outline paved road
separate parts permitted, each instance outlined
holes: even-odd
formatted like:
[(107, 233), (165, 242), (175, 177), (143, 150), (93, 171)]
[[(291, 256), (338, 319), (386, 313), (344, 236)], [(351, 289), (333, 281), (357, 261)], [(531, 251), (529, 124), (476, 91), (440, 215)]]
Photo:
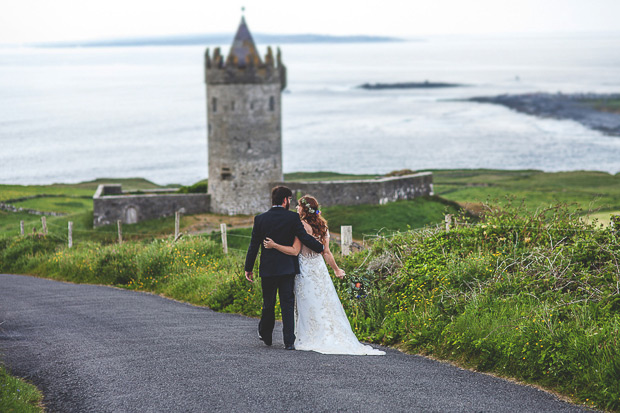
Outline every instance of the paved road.
[[(11, 371), (34, 382), (45, 394), (45, 403), (51, 412), (233, 412), (251, 411), (306, 412), (337, 411), (370, 412), (431, 411), (487, 411), (491, 412), (537, 411), (570, 412), (583, 410), (536, 389), (389, 349), (385, 357), (341, 356), (320, 355), (312, 352), (286, 351), (277, 339), (272, 347), (266, 347), (256, 337), (257, 320), (241, 316), (219, 313), (149, 294), (93, 285), (76, 285), (26, 276), (0, 275), (0, 356)], [(282, 337), (279, 329), (274, 338)]]

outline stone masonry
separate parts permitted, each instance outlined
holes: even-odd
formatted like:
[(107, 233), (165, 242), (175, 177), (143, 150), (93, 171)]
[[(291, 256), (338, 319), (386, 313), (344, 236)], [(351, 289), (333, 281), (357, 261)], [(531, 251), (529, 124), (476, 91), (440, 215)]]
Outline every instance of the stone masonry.
[(279, 184), (287, 186), (293, 191), (295, 200), (306, 194), (314, 196), (323, 206), (342, 205), (383, 204), (399, 200), (406, 200), (421, 196), (433, 195), (432, 173), (426, 172), (397, 177), (378, 178), (380, 179), (306, 182), (284, 182)]
[(286, 86), (286, 69), (282, 63), (279, 51), (275, 60), (270, 47), (262, 62), (243, 17), (226, 60), (220, 53), (220, 49), (216, 48), (211, 58), (208, 48), (205, 55), (205, 76), (207, 95), (208, 141), (208, 161), (209, 169), (208, 192), (211, 196), (212, 212), (226, 214), (253, 214), (263, 211), (269, 203), (269, 182), (282, 181), (281, 90)]
[(93, 227), (114, 224), (118, 220), (125, 224), (132, 224), (145, 220), (174, 215), (178, 211), (187, 214), (205, 213), (209, 211), (209, 196), (205, 194), (179, 194), (162, 192), (136, 195), (124, 194), (120, 184), (99, 185), (93, 199)]

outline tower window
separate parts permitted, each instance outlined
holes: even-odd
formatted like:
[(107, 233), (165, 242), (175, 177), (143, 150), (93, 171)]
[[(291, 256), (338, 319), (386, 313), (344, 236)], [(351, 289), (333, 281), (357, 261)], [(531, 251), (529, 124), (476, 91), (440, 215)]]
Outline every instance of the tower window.
[(232, 101), (231, 104), (231, 110), (234, 111), (235, 109), (235, 101)]
[(270, 111), (274, 111), (275, 107), (275, 99), (272, 95), (269, 99), (269, 109)]
[(214, 113), (217, 112), (217, 98), (213, 97), (215, 98), (212, 98), (212, 109)]
[(228, 167), (222, 167), (221, 174), (221, 179), (224, 180), (228, 180), (232, 179), (232, 172), (230, 168)]

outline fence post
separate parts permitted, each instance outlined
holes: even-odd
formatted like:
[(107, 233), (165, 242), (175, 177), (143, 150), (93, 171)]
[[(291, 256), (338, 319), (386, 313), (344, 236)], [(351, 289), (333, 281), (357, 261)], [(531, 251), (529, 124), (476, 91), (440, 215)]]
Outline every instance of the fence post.
[(118, 236), (118, 243), (121, 244), (122, 244), (122, 224), (121, 220), (117, 220)]
[(341, 247), (342, 255), (345, 256), (349, 255), (351, 251), (351, 246), (353, 241), (352, 234), (352, 226), (341, 226)]
[(221, 233), (222, 244), (223, 248), (223, 252), (226, 254), (228, 253), (227, 236), (227, 228), (225, 223), (221, 223), (220, 225)]
[(174, 239), (175, 241), (179, 239), (180, 227), (180, 215), (181, 215), (180, 211), (176, 211), (175, 214), (175, 230)]
[(20, 232), (23, 237), (25, 233), (24, 225), (24, 221), (22, 219), (20, 222)]
[(41, 219), (42, 223), (42, 231), (44, 235), (47, 235), (48, 231), (47, 228), (46, 217), (44, 216), (43, 215)]
[(73, 223), (74, 222), (70, 221), (68, 223), (68, 248), (72, 248), (73, 244), (72, 234), (73, 230)]
[(452, 218), (452, 214), (446, 214), (445, 217), (445, 229), (447, 233), (448, 231), (449, 233), (451, 224)]

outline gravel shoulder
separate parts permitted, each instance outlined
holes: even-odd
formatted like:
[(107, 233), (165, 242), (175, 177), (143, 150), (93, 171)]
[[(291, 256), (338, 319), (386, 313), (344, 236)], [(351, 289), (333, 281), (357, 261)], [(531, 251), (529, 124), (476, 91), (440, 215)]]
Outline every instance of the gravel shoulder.
[(257, 321), (248, 317), (220, 313), (150, 294), (94, 285), (77, 285), (33, 277), (0, 274), (0, 358), (12, 373), (30, 380), (44, 392), (46, 405), (50, 412), (157, 412), (162, 411), (185, 412), (280, 411), (313, 412), (330, 411), (379, 412), (410, 411), (577, 412), (585, 409), (559, 400), (555, 396), (532, 387), (520, 385), (488, 375), (473, 372), (421, 357), (389, 349), (384, 357), (323, 355), (311, 352), (285, 351), (281, 342), (281, 325), (276, 328), (273, 347), (264, 346), (256, 337)]

